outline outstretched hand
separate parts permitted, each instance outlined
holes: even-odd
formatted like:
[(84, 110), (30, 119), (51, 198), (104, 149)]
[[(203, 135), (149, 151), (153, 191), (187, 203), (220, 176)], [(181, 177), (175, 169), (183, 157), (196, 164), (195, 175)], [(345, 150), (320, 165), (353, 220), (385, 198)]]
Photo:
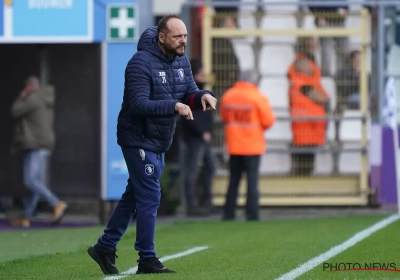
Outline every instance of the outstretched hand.
[(204, 94), (201, 99), (202, 107), (203, 107), (203, 111), (210, 110), (216, 110), (217, 99), (212, 96), (213, 95), (208, 94)]
[(182, 103), (178, 102), (175, 106), (175, 111), (180, 115), (184, 117), (188, 120), (193, 120), (193, 115), (191, 110), (190, 107)]

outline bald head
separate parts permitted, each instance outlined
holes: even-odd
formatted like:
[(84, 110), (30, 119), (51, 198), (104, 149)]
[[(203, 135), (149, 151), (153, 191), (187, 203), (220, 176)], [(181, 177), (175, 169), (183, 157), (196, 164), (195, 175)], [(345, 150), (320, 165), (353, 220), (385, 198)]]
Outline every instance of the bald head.
[(178, 16), (174, 15), (167, 15), (160, 20), (158, 24), (158, 39), (160, 47), (163, 52), (171, 56), (177, 55), (183, 57), (185, 49), (187, 37), (187, 31), (186, 26), (182, 20)]
[(167, 21), (166, 26), (167, 27), (166, 30), (168, 32), (172, 32), (185, 33), (186, 35), (187, 31), (186, 26), (182, 20), (177, 18), (171, 18), (171, 19)]
[(25, 81), (25, 87), (30, 91), (38, 89), (40, 86), (40, 81), (38, 77), (36, 76), (29, 76)]
[(257, 71), (253, 69), (249, 69), (241, 72), (240, 76), (240, 80), (243, 81), (254, 84), (256, 85), (258, 81), (259, 76)]
[[(179, 16), (175, 15), (171, 14), (173, 15), (167, 15), (160, 19), (158, 23), (157, 30), (158, 33), (164, 33), (164, 34), (171, 30), (171, 26), (173, 29), (178, 24), (185, 26), (185, 25)], [(170, 25), (172, 24), (173, 26)]]

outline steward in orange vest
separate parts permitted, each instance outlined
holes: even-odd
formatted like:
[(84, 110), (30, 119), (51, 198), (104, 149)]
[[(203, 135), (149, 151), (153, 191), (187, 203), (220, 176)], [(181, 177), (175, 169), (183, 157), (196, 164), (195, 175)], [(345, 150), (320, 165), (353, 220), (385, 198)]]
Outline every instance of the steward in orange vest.
[(266, 149), (266, 143), (264, 135), (265, 130), (271, 127), (275, 121), (275, 116), (268, 100), (259, 90), (255, 84), (240, 80), (224, 94), (221, 100), (220, 115), (224, 124), (225, 136), (228, 153), (231, 155), (260, 155), (265, 153)]
[[(303, 38), (302, 41), (306, 47), (304, 52), (298, 52), (295, 60), (290, 66), (288, 72), (288, 76), (290, 84), (289, 94), (290, 106), (290, 113), (292, 118), (311, 117), (326, 117), (327, 109), (329, 109), (329, 96), (321, 84), (321, 71), (318, 65), (314, 61), (313, 56), (309, 53), (313, 52), (310, 42), (311, 38)], [(292, 124), (293, 146), (320, 146), (325, 144), (326, 138), (326, 134), (327, 120), (293, 120)], [(308, 175), (312, 172), (314, 161), (314, 153), (293, 154), (293, 172), (297, 175)]]
[(231, 220), (235, 218), (235, 213), (238, 190), (241, 177), (244, 171), (247, 176), (247, 195), (246, 216), (248, 220), (259, 220), (258, 187), (260, 155), (265, 153), (266, 149), (266, 141), (264, 135), (265, 130), (271, 127), (274, 123), (276, 119), (268, 99), (259, 90), (256, 85), (258, 78), (258, 73), (254, 70), (247, 70), (242, 73), (239, 81), (222, 96), (220, 108), (220, 115), (225, 127), (225, 137), (230, 160), (229, 165), (230, 177), (224, 210), (223, 219), (227, 220)]

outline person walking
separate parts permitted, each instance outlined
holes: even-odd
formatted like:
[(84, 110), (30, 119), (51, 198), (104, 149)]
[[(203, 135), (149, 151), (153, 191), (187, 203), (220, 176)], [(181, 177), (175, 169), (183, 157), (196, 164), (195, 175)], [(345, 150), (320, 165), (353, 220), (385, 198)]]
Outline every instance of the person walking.
[(52, 192), (47, 187), (42, 177), (50, 156), (55, 144), (55, 138), (53, 124), (55, 95), (54, 88), (50, 86), (41, 85), (38, 77), (32, 76), (27, 79), (23, 90), (13, 104), (11, 110), (11, 115), (16, 121), (11, 151), (12, 153), (23, 152), (23, 179), (25, 186), (33, 193), (30, 197), (23, 200), (24, 208), (24, 217), (11, 221), (11, 225), (17, 227), (30, 227), (30, 221), (36, 209), (40, 198), (43, 198), (53, 209), (53, 217), (52, 222), (55, 224), (59, 223), (63, 217), (68, 207), (67, 203), (61, 200)]
[(160, 203), (161, 190), (159, 181), (164, 169), (164, 154), (171, 145), (176, 125), (176, 118), (177, 114), (193, 121), (192, 110), (215, 110), (217, 101), (211, 91), (198, 89), (194, 80), (188, 58), (184, 55), (187, 38), (187, 30), (183, 21), (177, 15), (167, 15), (160, 20), (157, 27), (150, 27), (142, 33), (138, 43), (137, 51), (129, 61), (125, 71), (125, 86), (122, 106), (118, 117), (117, 132), (117, 143), (121, 147), (129, 172), (129, 177), (126, 189), (118, 203), (102, 235), (98, 240), (96, 244), (88, 248), (88, 253), (98, 264), (104, 274), (118, 274), (119, 272), (115, 264), (117, 245), (127, 229), (132, 219), (136, 217), (136, 237), (135, 248), (138, 252), (139, 257), (137, 274), (164, 273), (171, 273), (176, 272), (163, 266), (156, 255), (154, 240), (157, 211)]

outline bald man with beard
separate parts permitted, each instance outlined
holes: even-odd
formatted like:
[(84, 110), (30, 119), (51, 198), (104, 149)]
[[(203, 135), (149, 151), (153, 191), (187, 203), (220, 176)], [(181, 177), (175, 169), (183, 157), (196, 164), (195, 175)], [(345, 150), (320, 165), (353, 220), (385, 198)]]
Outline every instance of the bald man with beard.
[(160, 179), (164, 169), (164, 155), (171, 145), (176, 126), (176, 116), (180, 115), (189, 120), (193, 120), (192, 110), (215, 110), (217, 101), (214, 97), (214, 93), (207, 90), (199, 90), (194, 80), (188, 58), (184, 55), (187, 37), (187, 29), (182, 20), (176, 15), (167, 15), (160, 20), (157, 27), (150, 27), (143, 32), (138, 43), (137, 51), (128, 63), (125, 72), (125, 87), (122, 106), (118, 117), (117, 132), (117, 141), (120, 146), (128, 168), (129, 176), (126, 189), (116, 207), (102, 236), (98, 239), (97, 244), (88, 248), (88, 253), (98, 264), (104, 274), (119, 274), (115, 264), (117, 245), (133, 219), (136, 219), (136, 237), (135, 248), (139, 253), (137, 274), (171, 273), (175, 272), (164, 267), (157, 257), (154, 244), (156, 218), (161, 196)]

